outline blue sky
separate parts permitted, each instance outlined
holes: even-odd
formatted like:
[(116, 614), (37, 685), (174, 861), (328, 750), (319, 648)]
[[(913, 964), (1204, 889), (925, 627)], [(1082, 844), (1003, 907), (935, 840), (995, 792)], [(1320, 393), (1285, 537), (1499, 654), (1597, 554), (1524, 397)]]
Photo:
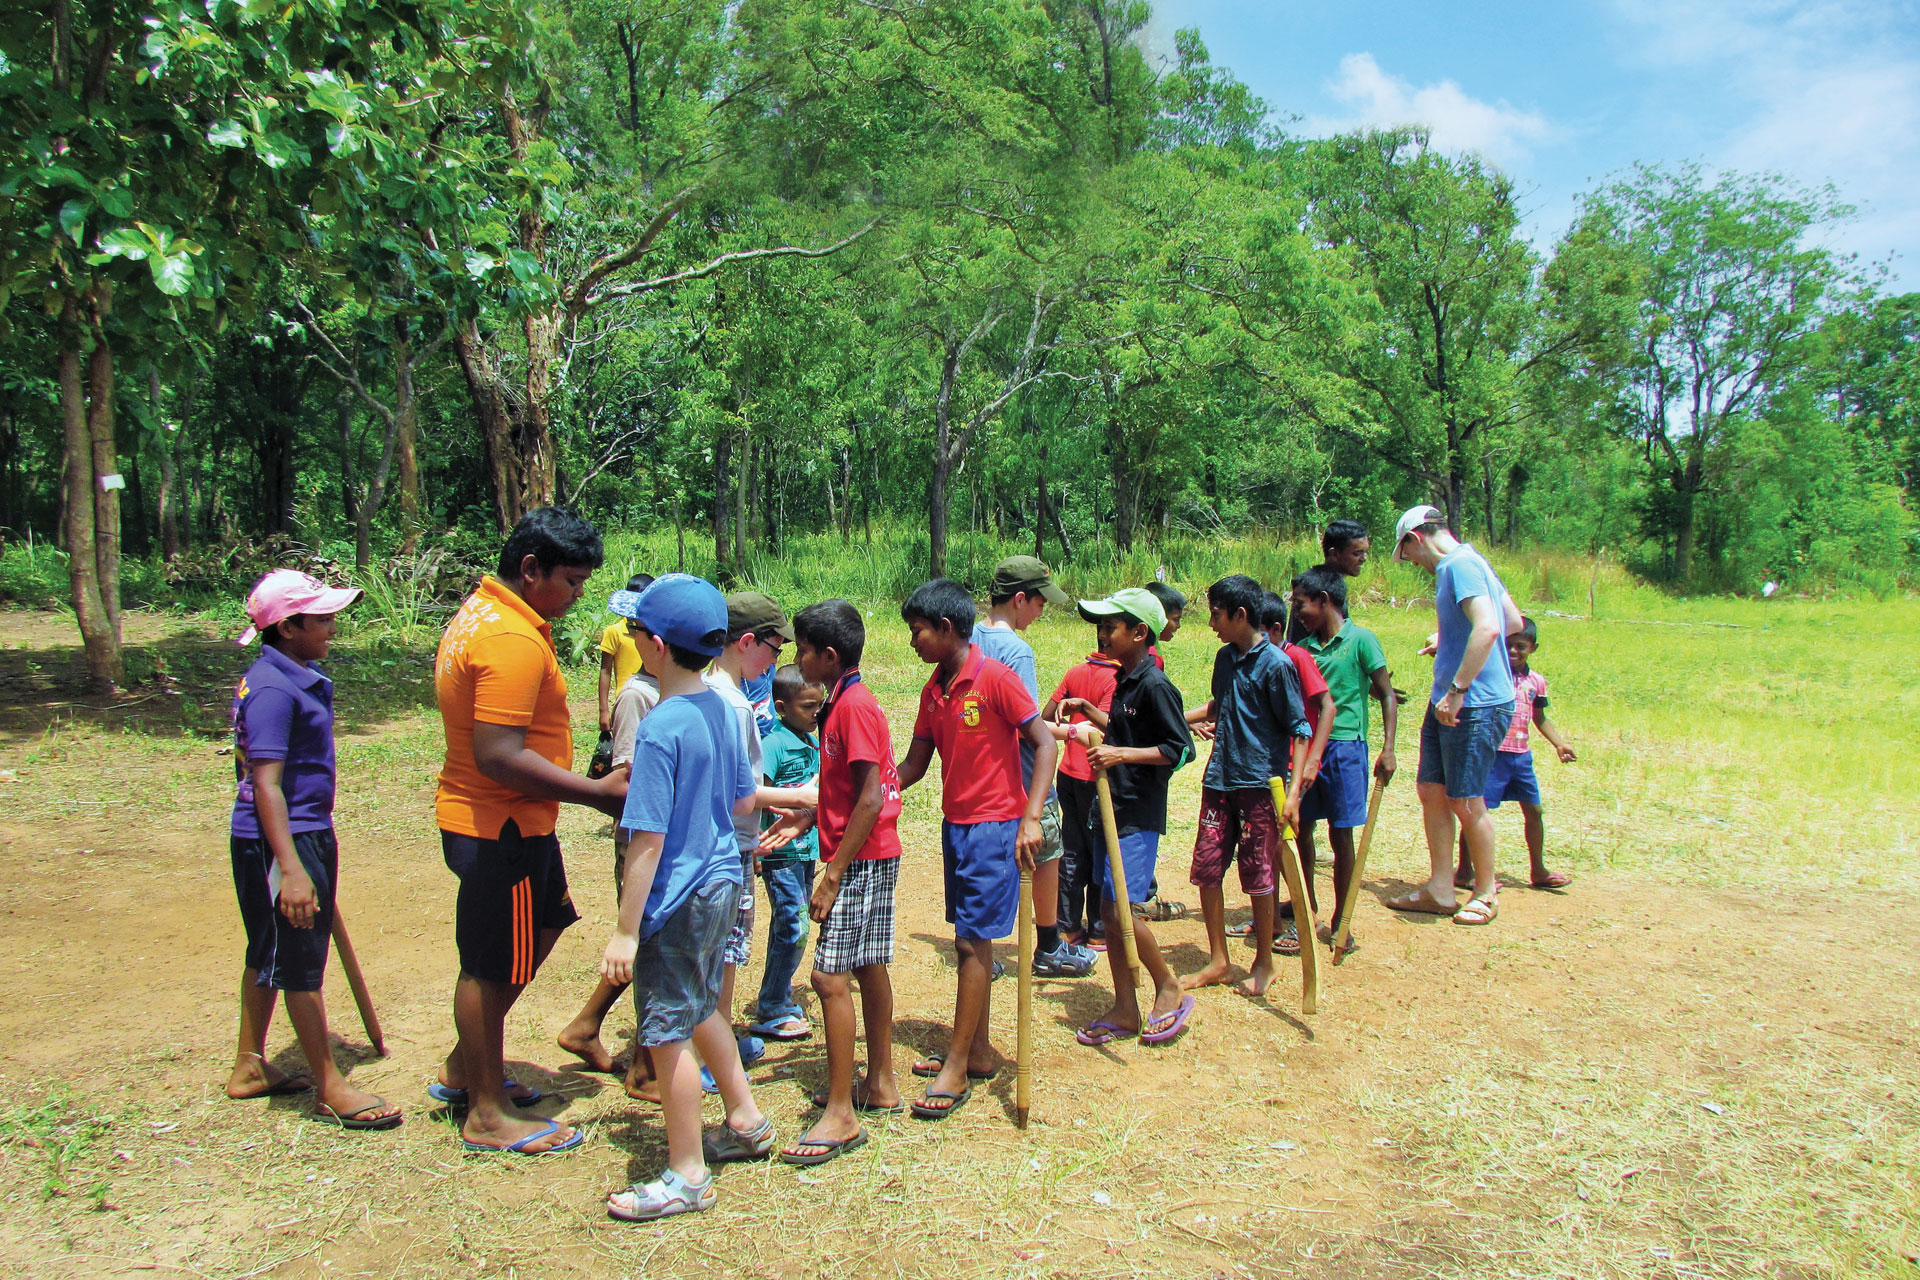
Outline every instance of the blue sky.
[(1856, 254), (1863, 270), (1889, 265), (1887, 289), (1920, 288), (1920, 0), (1783, 3), (1773, 0), (1606, 0), (1581, 5), (1483, 0), (1479, 3), (1299, 2), (1295, 0), (1159, 0), (1147, 45), (1168, 50), (1175, 28), (1197, 26), (1215, 62), (1230, 68), (1299, 132), (1321, 135), (1366, 125), (1427, 124), (1444, 150), (1480, 152), (1516, 179), (1529, 217), (1529, 232), (1544, 251), (1572, 219), (1576, 196), (1635, 163), (1698, 160), (1713, 168), (1779, 173), (1811, 186), (1832, 183), (1858, 213), (1820, 236), (1828, 246)]

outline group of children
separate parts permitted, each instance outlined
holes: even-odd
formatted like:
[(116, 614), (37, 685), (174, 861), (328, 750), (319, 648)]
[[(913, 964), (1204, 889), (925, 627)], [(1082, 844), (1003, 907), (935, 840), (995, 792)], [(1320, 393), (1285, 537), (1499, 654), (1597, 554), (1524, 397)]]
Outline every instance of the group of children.
[[(1187, 1027), (1198, 990), (1229, 974), (1224, 882), (1232, 864), (1252, 905), (1253, 962), (1240, 990), (1258, 997), (1273, 979), (1273, 953), (1332, 938), (1308, 903), (1278, 901), (1279, 841), (1293, 831), (1311, 869), (1315, 826), (1325, 820), (1334, 861), (1335, 913), (1352, 891), (1353, 829), (1366, 823), (1369, 781), (1393, 775), (1397, 701), (1378, 639), (1347, 618), (1345, 578), (1365, 562), (1365, 530), (1328, 543), (1328, 563), (1298, 576), (1287, 600), (1236, 574), (1208, 588), (1208, 622), (1219, 641), (1206, 702), (1188, 709), (1157, 650), (1180, 627), (1186, 599), (1160, 582), (1077, 603), (1097, 642), (1040, 706), (1034, 653), (1019, 633), (1066, 597), (1039, 559), (1015, 556), (996, 568), (984, 621), (967, 589), (945, 578), (923, 584), (900, 608), (913, 652), (930, 667), (905, 755), (896, 764), (888, 718), (863, 680), (864, 615), (846, 600), (822, 600), (789, 619), (774, 600), (679, 573), (633, 579), (608, 602), (620, 621), (603, 636), (600, 714), (613, 751), (593, 780), (572, 773), (564, 697), (547, 624), (571, 608), (600, 559), (598, 535), (572, 515), (543, 508), (522, 520), (491, 575), (449, 624), (435, 672), (449, 743), (437, 806), (449, 866), (459, 878), (457, 1043), (430, 1094), (460, 1112), (467, 1149), (541, 1154), (578, 1145), (577, 1130), (518, 1115), (540, 1095), (505, 1078), (500, 1041), (505, 1013), (574, 914), (552, 826), (559, 802), (588, 804), (614, 816), (618, 919), (602, 957), (598, 986), (559, 1040), (593, 1070), (615, 1070), (600, 1027), (629, 988), (637, 1015), (627, 1092), (662, 1103), (669, 1157), (659, 1177), (608, 1197), (610, 1215), (638, 1222), (711, 1207), (713, 1162), (768, 1158), (817, 1166), (865, 1144), (862, 1112), (947, 1118), (1002, 1066), (989, 1040), (994, 942), (1013, 933), (1023, 871), (1034, 878), (1038, 976), (1084, 977), (1105, 940), (1115, 997), (1076, 1037), (1085, 1046), (1171, 1041)], [(233, 1097), (316, 1087), (320, 1114), (352, 1129), (399, 1125), (399, 1109), (348, 1088), (331, 1063), (318, 993), (333, 894), (331, 686), (318, 671), (337, 613), (357, 597), (283, 570), (257, 586), (248, 610), (268, 642), (234, 702), (240, 781), (233, 826), (233, 869), (249, 940)], [(940, 757), (944, 907), (958, 956), (954, 1014), (945, 1049), (912, 1064), (925, 1090), (908, 1099), (893, 1072), (891, 977), (902, 792), (923, 779)], [(1191, 866), (1211, 955), (1198, 973), (1173, 974), (1151, 928), (1171, 776), (1195, 756), (1194, 736), (1210, 739)], [(812, 980), (827, 1053), (815, 1124), (781, 1147), (744, 1071), (772, 1040), (813, 1033), (791, 988), (813, 926)], [(771, 907), (765, 974), (743, 1037), (732, 1030), (735, 974), (750, 956), (757, 875)], [(274, 988), (282, 989), (317, 1080), (286, 1080), (262, 1058)], [(1527, 806), (1535, 883), (1542, 883), (1533, 774), (1514, 765), (1508, 792)], [(1573, 758), (1546, 720), (1541, 679), (1513, 727), (1523, 750), (1530, 723)], [(1123, 908), (1153, 994), (1143, 1009), (1118, 938)], [(1386, 745), (1368, 768), (1369, 698), (1381, 702)], [(722, 1097), (725, 1122), (702, 1132), (702, 1092)], [(1117, 845), (1129, 902), (1118, 902), (1108, 843)], [(1111, 791), (1111, 834), (1095, 799), (1099, 772)], [(866, 1024), (866, 1059), (858, 1060), (856, 1021)]]

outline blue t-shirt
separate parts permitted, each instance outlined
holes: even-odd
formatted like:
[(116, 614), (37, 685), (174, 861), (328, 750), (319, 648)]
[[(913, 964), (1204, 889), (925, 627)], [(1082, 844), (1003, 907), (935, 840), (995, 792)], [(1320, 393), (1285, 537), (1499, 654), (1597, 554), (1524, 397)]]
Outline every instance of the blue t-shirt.
[[(972, 639), (988, 659), (997, 661), (1011, 669), (1019, 678), (1037, 707), (1043, 706), (1038, 690), (1035, 652), (1031, 646), (1010, 627), (982, 623), (975, 626)], [(1022, 733), (1019, 744), (1023, 781), (1027, 787), (1031, 787), (1037, 749)], [(1050, 784), (1047, 800), (1053, 801), (1057, 798), (1055, 790)]]
[(749, 767), (733, 709), (716, 693), (704, 689), (699, 693), (666, 698), (642, 721), (637, 736), (630, 783), (620, 825), (628, 831), (664, 834), (661, 858), (643, 914), (640, 938), (651, 937), (697, 889), (717, 879), (742, 883), (742, 863), (736, 843), (732, 811), (737, 800), (754, 793), (757, 783)]
[(1506, 590), (1488, 562), (1469, 544), (1462, 543), (1440, 560), (1436, 568), (1436, 603), (1439, 636), (1430, 701), (1436, 705), (1448, 692), (1472, 633), (1472, 621), (1461, 606), (1467, 600), (1480, 596), (1490, 601), (1501, 630), (1487, 659), (1468, 688), (1463, 705), (1470, 707), (1497, 706), (1514, 702), (1515, 696), (1510, 660), (1504, 640)]
[(1266, 789), (1271, 778), (1290, 776), (1291, 739), (1311, 737), (1305, 716), (1298, 671), (1285, 652), (1261, 634), (1244, 654), (1230, 644), (1223, 645), (1216, 655), (1211, 685), (1216, 731), (1214, 743), (1202, 785), (1214, 790)]
[(778, 721), (772, 699), (774, 674), (774, 669), (771, 666), (758, 677), (745, 683), (742, 691), (751, 705), (760, 738), (765, 739)]
[(236, 792), (230, 827), (232, 836), (243, 839), (261, 838), (251, 774), (252, 762), (283, 761), (281, 787), (287, 802), (289, 832), (294, 834), (331, 829), (335, 794), (336, 757), (333, 732), (332, 683), (317, 666), (298, 663), (271, 646), (263, 645), (260, 656), (250, 667), (237, 687), (232, 706)]
[[(774, 728), (762, 741), (764, 775), (769, 785), (776, 787), (800, 787), (812, 782), (818, 775), (819, 749), (813, 737), (796, 734), (784, 721), (776, 720)], [(810, 827), (806, 834), (782, 849), (763, 856), (761, 864), (816, 860), (818, 856), (818, 827)], [(779, 819), (769, 812), (762, 820), (763, 829), (772, 826)]]

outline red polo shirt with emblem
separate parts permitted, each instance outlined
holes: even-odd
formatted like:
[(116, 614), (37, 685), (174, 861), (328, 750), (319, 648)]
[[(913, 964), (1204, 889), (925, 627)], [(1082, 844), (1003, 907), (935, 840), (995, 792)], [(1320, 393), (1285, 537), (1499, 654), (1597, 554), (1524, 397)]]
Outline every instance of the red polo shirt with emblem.
[(932, 741), (941, 757), (943, 814), (948, 821), (963, 825), (1023, 817), (1028, 799), (1018, 748), (1020, 727), (1039, 714), (1033, 700), (1013, 670), (986, 659), (981, 649), (973, 644), (951, 684), (942, 690), (937, 671), (923, 689), (912, 737)]
[(900, 857), (902, 851), (897, 826), (902, 804), (900, 784), (892, 749), (888, 722), (882, 708), (857, 671), (846, 672), (827, 704), (820, 730), (821, 766), (818, 779), (819, 803), (816, 811), (822, 855), (830, 862), (837, 854), (858, 798), (851, 769), (855, 762), (871, 763), (881, 770), (882, 810), (858, 855), (858, 860), (874, 861)]

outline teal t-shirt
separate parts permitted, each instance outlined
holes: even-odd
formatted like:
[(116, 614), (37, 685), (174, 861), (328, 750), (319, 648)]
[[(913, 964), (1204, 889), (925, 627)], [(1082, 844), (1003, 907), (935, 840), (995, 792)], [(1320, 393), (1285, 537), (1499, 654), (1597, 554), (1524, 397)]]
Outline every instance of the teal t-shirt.
[[(797, 735), (783, 720), (776, 719), (774, 726), (762, 739), (763, 767), (768, 785), (776, 787), (798, 787), (813, 781), (818, 773), (818, 745), (812, 737)], [(782, 862), (813, 861), (818, 858), (818, 831), (814, 828), (785, 848), (763, 857), (762, 864)], [(763, 820), (763, 828), (774, 824), (776, 817), (769, 813)]]

